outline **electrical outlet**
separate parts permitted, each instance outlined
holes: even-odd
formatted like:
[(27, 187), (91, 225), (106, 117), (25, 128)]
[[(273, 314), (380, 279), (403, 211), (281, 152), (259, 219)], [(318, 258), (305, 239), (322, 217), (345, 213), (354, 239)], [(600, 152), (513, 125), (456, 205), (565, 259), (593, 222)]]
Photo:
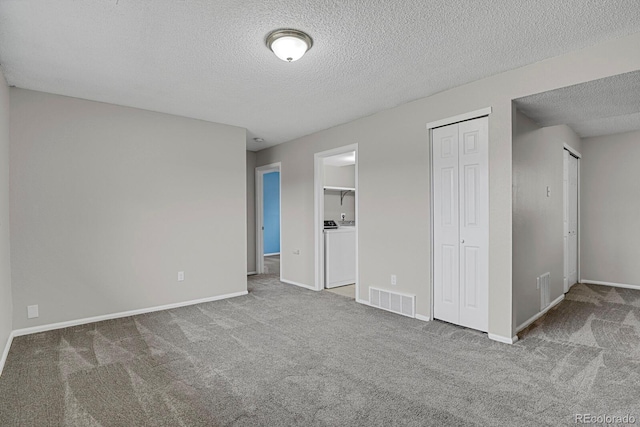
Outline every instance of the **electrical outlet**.
[(391, 275), (391, 285), (394, 285), (394, 287), (397, 283), (397, 278), (395, 274)]
[(39, 317), (39, 306), (37, 305), (30, 305), (32, 306), (27, 306), (27, 313), (28, 319), (37, 318)]
[(546, 196), (549, 197), (551, 196), (551, 191), (549, 186), (547, 186), (546, 189)]
[(179, 273), (178, 271), (178, 281), (184, 281), (184, 271), (180, 271)]

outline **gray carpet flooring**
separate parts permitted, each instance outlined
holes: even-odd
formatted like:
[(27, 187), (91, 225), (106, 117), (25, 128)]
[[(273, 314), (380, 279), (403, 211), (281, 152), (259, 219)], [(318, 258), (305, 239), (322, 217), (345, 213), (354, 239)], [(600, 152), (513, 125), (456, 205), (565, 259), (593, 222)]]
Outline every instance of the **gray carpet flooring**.
[(437, 321), (422, 322), (358, 304), (352, 300), (329, 292), (315, 292), (280, 283), (275, 275), (250, 276), (248, 296), (15, 338), (0, 384), (0, 426), (320, 426), (573, 425), (575, 413), (622, 415), (629, 413), (640, 419), (640, 292), (592, 285), (576, 285), (560, 305), (526, 331), (519, 342), (511, 346), (491, 341), (486, 335)]
[(266, 274), (275, 275), (280, 275), (280, 255), (272, 255), (270, 256), (264, 256), (264, 266)]
[(351, 284), (353, 285), (349, 285), (332, 288), (326, 289), (325, 287), (324, 291), (326, 292), (330, 292), (347, 297), (353, 299), (355, 299), (355, 284)]

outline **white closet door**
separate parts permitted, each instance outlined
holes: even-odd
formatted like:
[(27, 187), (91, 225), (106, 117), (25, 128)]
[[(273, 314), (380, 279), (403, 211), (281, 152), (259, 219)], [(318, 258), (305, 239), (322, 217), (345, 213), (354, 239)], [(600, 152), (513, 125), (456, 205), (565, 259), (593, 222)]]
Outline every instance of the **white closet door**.
[(577, 272), (577, 268), (578, 258), (577, 254), (578, 250), (578, 236), (577, 232), (578, 222), (578, 160), (576, 157), (569, 155), (568, 164), (568, 211), (569, 215), (568, 222), (568, 286), (570, 287), (578, 281)]
[(564, 255), (564, 276), (563, 280), (565, 293), (569, 291), (569, 272), (570, 268), (569, 257), (569, 212), (569, 157), (571, 157), (567, 150), (563, 150), (563, 233)]
[(488, 121), (486, 117), (432, 130), (433, 182), (434, 205), (433, 210), (434, 232), (434, 318), (483, 331), (488, 330)]
[(460, 222), (460, 325), (483, 331), (488, 330), (488, 226), (489, 222), (488, 191), (488, 120), (486, 117), (459, 123), (459, 150)]
[(459, 193), (458, 178), (459, 174), (458, 161), (458, 124), (445, 127), (434, 129), (432, 133), (433, 159), (433, 180), (434, 202), (433, 214), (434, 230), (434, 318), (458, 324), (459, 319)]

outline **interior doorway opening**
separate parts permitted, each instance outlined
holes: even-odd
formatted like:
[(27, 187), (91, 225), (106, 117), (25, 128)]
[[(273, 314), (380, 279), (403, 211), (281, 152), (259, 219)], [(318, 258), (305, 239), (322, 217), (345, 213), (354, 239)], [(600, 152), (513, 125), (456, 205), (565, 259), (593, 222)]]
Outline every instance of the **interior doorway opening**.
[(319, 291), (323, 289), (355, 299), (360, 302), (359, 293), (358, 252), (358, 145), (354, 144), (314, 154), (315, 210), (315, 290)]
[(275, 163), (256, 168), (256, 268), (257, 274), (275, 274), (282, 278), (282, 261), (280, 256), (281, 240), (281, 163)]
[(569, 146), (565, 145), (563, 152), (563, 196), (564, 204), (563, 208), (564, 240), (564, 275), (563, 279), (564, 287), (564, 292), (567, 293), (571, 287), (579, 281), (579, 190), (579, 164), (580, 154)]

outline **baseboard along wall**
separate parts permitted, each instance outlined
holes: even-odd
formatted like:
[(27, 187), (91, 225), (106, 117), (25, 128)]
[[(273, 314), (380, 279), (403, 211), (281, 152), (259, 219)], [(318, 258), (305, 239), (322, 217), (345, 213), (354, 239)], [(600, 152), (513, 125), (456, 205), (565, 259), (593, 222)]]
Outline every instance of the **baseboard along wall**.
[(607, 286), (616, 287), (629, 289), (633, 289), (640, 290), (640, 285), (629, 284), (625, 284), (612, 282), (600, 281), (582, 279), (579, 283), (588, 284), (604, 285)]
[(315, 291), (316, 291), (315, 287), (301, 283), (281, 278), (279, 280), (284, 283), (285, 283), (300, 287)]
[(488, 333), (488, 338), (495, 341), (507, 344), (513, 344), (518, 341), (518, 336), (516, 335), (510, 338), (501, 336), (499, 335)]
[(14, 337), (49, 331), (69, 327), (119, 318), (166, 310), (220, 300), (231, 298), (248, 294), (248, 290), (239, 292), (193, 300), (146, 308), (86, 318), (44, 325), (28, 328), (14, 330)]
[(15, 330), (11, 332), (0, 361), (0, 376), (4, 367), (12, 342), (15, 337), (38, 333), (65, 328), (119, 318), (132, 316), (193, 305), (247, 295), (248, 291), (239, 292), (193, 300), (170, 304), (109, 314), (74, 320), (20, 329)]
[(9, 336), (1, 357), (0, 360), (0, 376), (2, 375), (3, 369), (8, 356), (9, 351), (14, 337), (14, 332), (12, 331)]
[(564, 300), (566, 294), (563, 294), (550, 303), (548, 307), (533, 316), (524, 322), (516, 328), (516, 333), (521, 331), (530, 325), (537, 320), (562, 301)]

